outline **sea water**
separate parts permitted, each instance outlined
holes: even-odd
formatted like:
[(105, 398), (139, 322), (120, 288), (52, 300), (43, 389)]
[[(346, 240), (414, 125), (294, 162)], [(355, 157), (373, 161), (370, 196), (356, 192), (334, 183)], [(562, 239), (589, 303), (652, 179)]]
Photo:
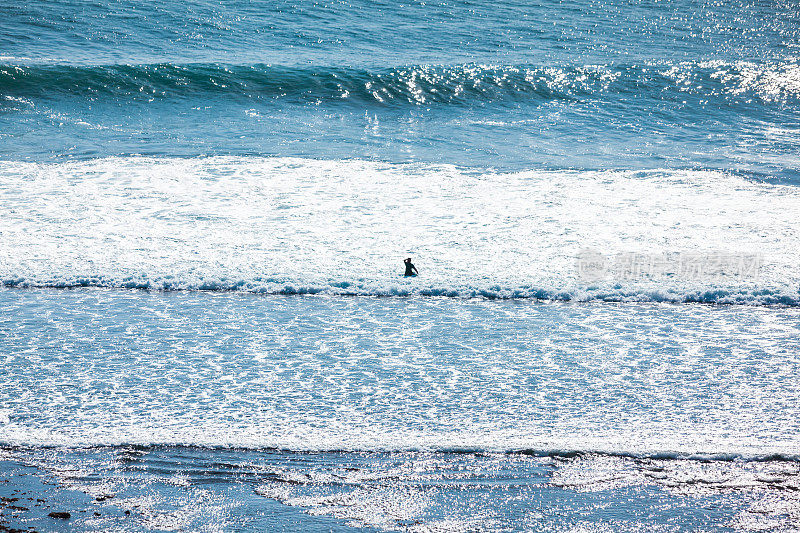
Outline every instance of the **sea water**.
[[(67, 0), (0, 5), (0, 457), (22, 463), (132, 513), (132, 520), (78, 515), (69, 524), (74, 530), (173, 531), (351, 530), (460, 531), (793, 531), (800, 528), (800, 273), (800, 159), (800, 13), (792, 2), (244, 2), (120, 2)], [(404, 258), (411, 257), (421, 275), (402, 278)]]

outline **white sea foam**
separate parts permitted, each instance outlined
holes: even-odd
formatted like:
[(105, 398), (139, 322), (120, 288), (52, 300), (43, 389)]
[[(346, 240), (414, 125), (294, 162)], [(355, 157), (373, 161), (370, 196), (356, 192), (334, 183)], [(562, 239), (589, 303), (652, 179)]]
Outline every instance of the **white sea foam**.
[[(713, 171), (579, 171), (498, 173), (466, 171), (451, 166), (399, 165), (353, 160), (220, 157), (181, 159), (130, 157), (55, 164), (0, 162), (0, 200), (7, 208), (0, 222), (4, 246), (0, 261), (0, 277), (8, 286), (90, 286), (178, 289), (241, 290), (272, 293), (312, 293), (390, 295), (420, 294), (454, 296), (521, 297), (580, 300), (687, 301), (730, 303), (797, 304), (799, 248), (794, 237), (799, 232), (800, 193), (795, 187), (762, 183)], [(759, 270), (746, 273), (639, 273), (634, 277), (612, 273), (589, 284), (576, 269), (576, 258), (585, 249), (600, 251), (611, 262), (628, 256), (665, 257), (699, 254), (760, 258)], [(401, 279), (403, 257), (412, 256), (422, 275), (416, 279)]]
[(536, 454), (590, 452), (663, 457), (708, 456), (717, 458), (782, 456), (796, 459), (800, 432), (797, 394), (798, 308), (683, 306), (656, 304), (577, 304), (423, 298), (256, 297), (238, 293), (167, 293), (91, 289), (75, 291), (0, 290), (0, 353), (5, 354), (0, 370), (0, 407), (9, 410), (8, 422), (0, 425), (0, 443), (20, 446), (154, 444), (307, 450), (436, 450), (531, 451)]

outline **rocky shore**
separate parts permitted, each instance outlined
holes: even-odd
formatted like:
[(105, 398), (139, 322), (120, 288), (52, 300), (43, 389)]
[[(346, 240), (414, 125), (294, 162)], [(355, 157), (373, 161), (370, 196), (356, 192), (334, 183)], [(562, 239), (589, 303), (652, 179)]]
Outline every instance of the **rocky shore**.
[(130, 511), (117, 508), (113, 504), (113, 495), (105, 495), (94, 497), (80, 491), (64, 488), (47, 473), (33, 467), (12, 460), (2, 459), (0, 463), (0, 533), (37, 533), (71, 531), (97, 531), (111, 528), (138, 529), (125, 527), (124, 522), (128, 522), (132, 519)]

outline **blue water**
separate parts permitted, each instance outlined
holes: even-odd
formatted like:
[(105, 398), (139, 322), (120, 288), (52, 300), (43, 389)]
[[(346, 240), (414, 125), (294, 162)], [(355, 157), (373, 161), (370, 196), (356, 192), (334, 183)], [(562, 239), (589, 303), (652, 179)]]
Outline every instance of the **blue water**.
[[(800, 398), (796, 377), (800, 371), (800, 218), (800, 12), (794, 2), (641, 1), (441, 2), (67, 1), (0, 4), (0, 459), (92, 496), (113, 494), (114, 516), (75, 516), (73, 530), (200, 531), (327, 530), (429, 531), (797, 531), (800, 526)], [(402, 279), (402, 259), (411, 256), (421, 274)], [(42, 527), (20, 515), (10, 525)]]
[(28, 160), (78, 159), (137, 154), (163, 157), (231, 154), (431, 162), (515, 170), (534, 168), (713, 168), (796, 181), (798, 166), (798, 11), (792, 2), (501, 2), (274, 2), (197, 2), (188, 7), (181, 3), (74, 2), (8, 4), (0, 8), (1, 157)]

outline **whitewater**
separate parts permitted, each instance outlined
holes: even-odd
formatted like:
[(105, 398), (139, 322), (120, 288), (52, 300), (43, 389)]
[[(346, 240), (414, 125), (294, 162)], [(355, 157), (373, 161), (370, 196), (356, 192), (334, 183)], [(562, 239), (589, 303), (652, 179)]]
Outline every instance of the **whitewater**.
[[(214, 157), (181, 159), (169, 158), (117, 157), (71, 163), (1, 163), (2, 202), (13, 207), (0, 223), (8, 254), (0, 264), (0, 277), (6, 287), (107, 287), (161, 290), (234, 290), (274, 294), (408, 295), (573, 300), (651, 301), (797, 305), (800, 282), (796, 269), (800, 256), (796, 238), (800, 198), (795, 187), (756, 180), (730, 173), (706, 171), (532, 171), (508, 173), (418, 164), (391, 164), (352, 160), (325, 161), (293, 158)], [(613, 261), (659, 257), (669, 268), (613, 271)], [(588, 280), (579, 262), (588, 249), (608, 260), (607, 270)], [(410, 280), (399, 277), (402, 258), (412, 254), (424, 275)], [(719, 256), (740, 261), (726, 269), (705, 263)], [(680, 258), (694, 257), (694, 268), (680, 268)]]
[[(592, 522), (638, 532), (646, 523), (677, 531), (791, 531), (799, 518), (798, 364), (797, 187), (732, 171), (668, 169), (503, 171), (434, 164), (255, 156), (152, 157), (119, 156), (67, 162), (0, 162), (0, 198), (7, 209), (0, 225), (6, 247), (1, 263), (0, 457), (6, 475), (19, 480), (31, 471), (62, 488), (52, 501), (93, 512), (71, 526), (80, 530), (346, 530), (354, 528), (418, 531), (579, 530)], [(412, 256), (420, 276), (402, 278), (402, 259)], [(50, 531), (53, 523), (33, 518), (23, 522)]]
[[(649, 532), (780, 533), (800, 531), (800, 221), (800, 21), (796, 5), (786, 1), (361, 1), (32, 1), (0, 4), (0, 531), (162, 531)], [(403, 277), (405, 258), (411, 258), (420, 275)]]

